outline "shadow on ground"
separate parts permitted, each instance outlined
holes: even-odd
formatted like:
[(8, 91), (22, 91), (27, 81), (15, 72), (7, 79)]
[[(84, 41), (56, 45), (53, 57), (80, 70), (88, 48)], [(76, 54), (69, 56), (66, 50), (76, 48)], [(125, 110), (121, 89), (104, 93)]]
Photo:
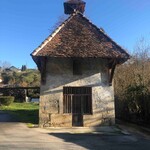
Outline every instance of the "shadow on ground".
[[(99, 150), (100, 147), (101, 148), (105, 148), (107, 147), (103, 145), (105, 145), (103, 139), (102, 141), (102, 136), (98, 135), (90, 134), (77, 134), (61, 133), (51, 133), (53, 134), (49, 134), (51, 135), (64, 140), (64, 142), (70, 143), (74, 143), (75, 144), (83, 147), (90, 150)], [(97, 146), (98, 144), (100, 146), (98, 146), (99, 148), (97, 148)]]
[(0, 111), (0, 122), (17, 122), (18, 121), (16, 116), (15, 116), (3, 111)]
[(55, 136), (55, 137), (63, 139), (64, 142), (73, 143), (77, 145), (79, 145), (87, 149), (92, 150), (101, 150), (99, 149), (108, 150), (128, 150), (144, 150), (149, 149), (150, 145), (150, 140), (142, 139), (142, 140), (139, 138), (135, 136), (131, 135), (115, 134), (117, 135), (108, 135), (102, 134), (104, 135), (98, 134), (79, 134), (61, 133), (50, 133), (50, 135)]
[(9, 110), (10, 111), (0, 111), (0, 122), (18, 122), (27, 123), (38, 124), (38, 110), (17, 110), (13, 111)]

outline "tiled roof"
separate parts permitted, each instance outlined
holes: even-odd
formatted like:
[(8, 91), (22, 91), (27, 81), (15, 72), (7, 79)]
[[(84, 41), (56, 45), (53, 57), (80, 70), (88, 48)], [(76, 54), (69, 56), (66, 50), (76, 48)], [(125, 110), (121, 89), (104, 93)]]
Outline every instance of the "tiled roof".
[(85, 17), (81, 13), (77, 12), (73, 14), (55, 30), (38, 48), (33, 51), (32, 56), (38, 56), (59, 57), (76, 57), (85, 58), (89, 57), (104, 58), (113, 58), (126, 59), (126, 61), (129, 57), (129, 54), (122, 48), (109, 37), (105, 34), (103, 30), (100, 29), (93, 24)]

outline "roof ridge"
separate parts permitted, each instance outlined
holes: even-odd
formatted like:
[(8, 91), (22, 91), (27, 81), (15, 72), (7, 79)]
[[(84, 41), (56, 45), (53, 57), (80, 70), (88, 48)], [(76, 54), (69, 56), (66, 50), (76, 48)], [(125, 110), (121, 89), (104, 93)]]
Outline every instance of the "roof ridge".
[(48, 42), (52, 40), (55, 35), (65, 26), (65, 24), (71, 20), (73, 16), (77, 14), (78, 13), (80, 12), (76, 12), (71, 15), (63, 22), (48, 36), (35, 50), (31, 53), (32, 56), (36, 55)]

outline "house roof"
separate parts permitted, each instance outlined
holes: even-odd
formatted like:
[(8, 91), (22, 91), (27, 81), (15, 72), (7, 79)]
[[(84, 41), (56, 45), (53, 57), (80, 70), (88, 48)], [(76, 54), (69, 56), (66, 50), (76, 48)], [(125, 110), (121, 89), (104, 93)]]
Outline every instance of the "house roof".
[(100, 58), (115, 58), (127, 60), (130, 57), (128, 53), (116, 43), (101, 29), (100, 29), (93, 24), (85, 17), (79, 12), (77, 12), (73, 14), (56, 29), (47, 39), (45, 39), (43, 43), (36, 49), (35, 49), (31, 55), (34, 57), (44, 56), (51, 57), (76, 57), (85, 58), (89, 57)]
[(12, 66), (8, 69), (15, 70), (20, 70), (14, 66)]

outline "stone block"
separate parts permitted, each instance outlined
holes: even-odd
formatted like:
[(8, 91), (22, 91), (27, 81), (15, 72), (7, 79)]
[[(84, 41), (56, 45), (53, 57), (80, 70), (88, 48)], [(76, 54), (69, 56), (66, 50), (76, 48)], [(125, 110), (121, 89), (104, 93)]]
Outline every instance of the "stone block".
[(63, 114), (52, 114), (51, 117), (51, 127), (72, 127), (72, 115), (66, 114), (67, 115)]

